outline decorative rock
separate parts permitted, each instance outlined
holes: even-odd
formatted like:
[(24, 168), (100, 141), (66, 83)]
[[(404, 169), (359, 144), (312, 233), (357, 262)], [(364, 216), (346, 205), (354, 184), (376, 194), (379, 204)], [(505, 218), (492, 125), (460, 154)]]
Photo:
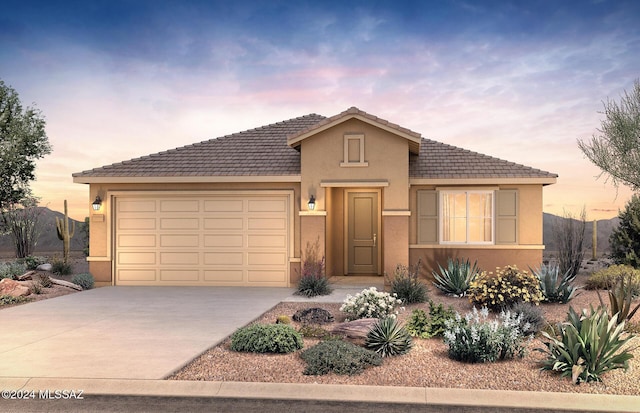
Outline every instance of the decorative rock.
[(325, 324), (333, 322), (334, 318), (329, 311), (321, 308), (309, 308), (305, 309), (299, 310), (293, 315), (293, 321), (309, 324)]
[(335, 326), (332, 331), (333, 334), (344, 336), (348, 338), (355, 339), (365, 339), (371, 329), (378, 320), (379, 319), (373, 318), (366, 318), (347, 322), (340, 323)]
[(42, 264), (38, 265), (36, 269), (42, 271), (51, 271), (52, 269), (52, 264), (46, 263), (44, 264)]
[(5, 279), (0, 280), (0, 295), (9, 295), (15, 297), (26, 296), (30, 294), (30, 291), (28, 287), (23, 285), (18, 282), (8, 278), (3, 278)]

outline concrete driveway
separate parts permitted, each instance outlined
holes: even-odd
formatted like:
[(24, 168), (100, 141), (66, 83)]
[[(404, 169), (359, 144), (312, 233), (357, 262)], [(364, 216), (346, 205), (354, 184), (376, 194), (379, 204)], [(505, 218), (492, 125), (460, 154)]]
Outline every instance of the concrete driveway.
[(105, 287), (0, 310), (0, 378), (19, 377), (98, 378), (107, 379), (161, 379), (183, 366), (195, 357), (291, 295), (295, 290), (288, 288), (204, 287)]

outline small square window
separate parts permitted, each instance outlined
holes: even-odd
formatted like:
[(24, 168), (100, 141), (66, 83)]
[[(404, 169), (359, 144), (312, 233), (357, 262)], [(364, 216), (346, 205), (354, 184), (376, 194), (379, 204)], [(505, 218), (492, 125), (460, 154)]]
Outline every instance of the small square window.
[(368, 162), (365, 161), (364, 139), (364, 135), (360, 134), (350, 134), (344, 136), (344, 151), (343, 162), (341, 163), (341, 167), (368, 166)]

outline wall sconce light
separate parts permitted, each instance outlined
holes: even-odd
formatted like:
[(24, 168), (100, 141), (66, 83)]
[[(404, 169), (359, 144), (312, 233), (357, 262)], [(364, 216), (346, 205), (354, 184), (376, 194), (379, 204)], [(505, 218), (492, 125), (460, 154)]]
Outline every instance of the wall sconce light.
[(92, 204), (92, 207), (94, 211), (98, 211), (100, 210), (102, 201), (99, 195), (98, 194)]
[(316, 201), (314, 196), (312, 194), (308, 202), (308, 207), (310, 211), (313, 211), (315, 208), (315, 201)]

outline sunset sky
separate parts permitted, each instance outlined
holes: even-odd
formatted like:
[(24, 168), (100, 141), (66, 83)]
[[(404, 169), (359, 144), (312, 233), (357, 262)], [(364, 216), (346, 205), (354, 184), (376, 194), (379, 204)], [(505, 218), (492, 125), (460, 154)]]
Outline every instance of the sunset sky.
[(559, 214), (586, 208), (589, 220), (614, 217), (632, 193), (622, 186), (618, 192), (602, 178), (595, 180), (600, 171), (583, 157), (575, 142), (592, 137), (602, 121), (603, 100), (617, 100), (640, 76), (640, 1), (313, 1), (53, 1), (4, 0), (0, 20), (0, 78), (18, 92), (24, 106), (36, 106), (45, 116), (53, 153), (38, 162), (37, 181), (31, 186), (43, 205), (60, 211), (66, 198), (73, 218), (82, 219), (89, 214), (88, 186), (72, 183), (72, 173), (169, 149), (311, 113), (332, 116), (352, 106), (415, 131), (424, 137), (560, 174), (557, 184), (544, 188), (544, 211)]

